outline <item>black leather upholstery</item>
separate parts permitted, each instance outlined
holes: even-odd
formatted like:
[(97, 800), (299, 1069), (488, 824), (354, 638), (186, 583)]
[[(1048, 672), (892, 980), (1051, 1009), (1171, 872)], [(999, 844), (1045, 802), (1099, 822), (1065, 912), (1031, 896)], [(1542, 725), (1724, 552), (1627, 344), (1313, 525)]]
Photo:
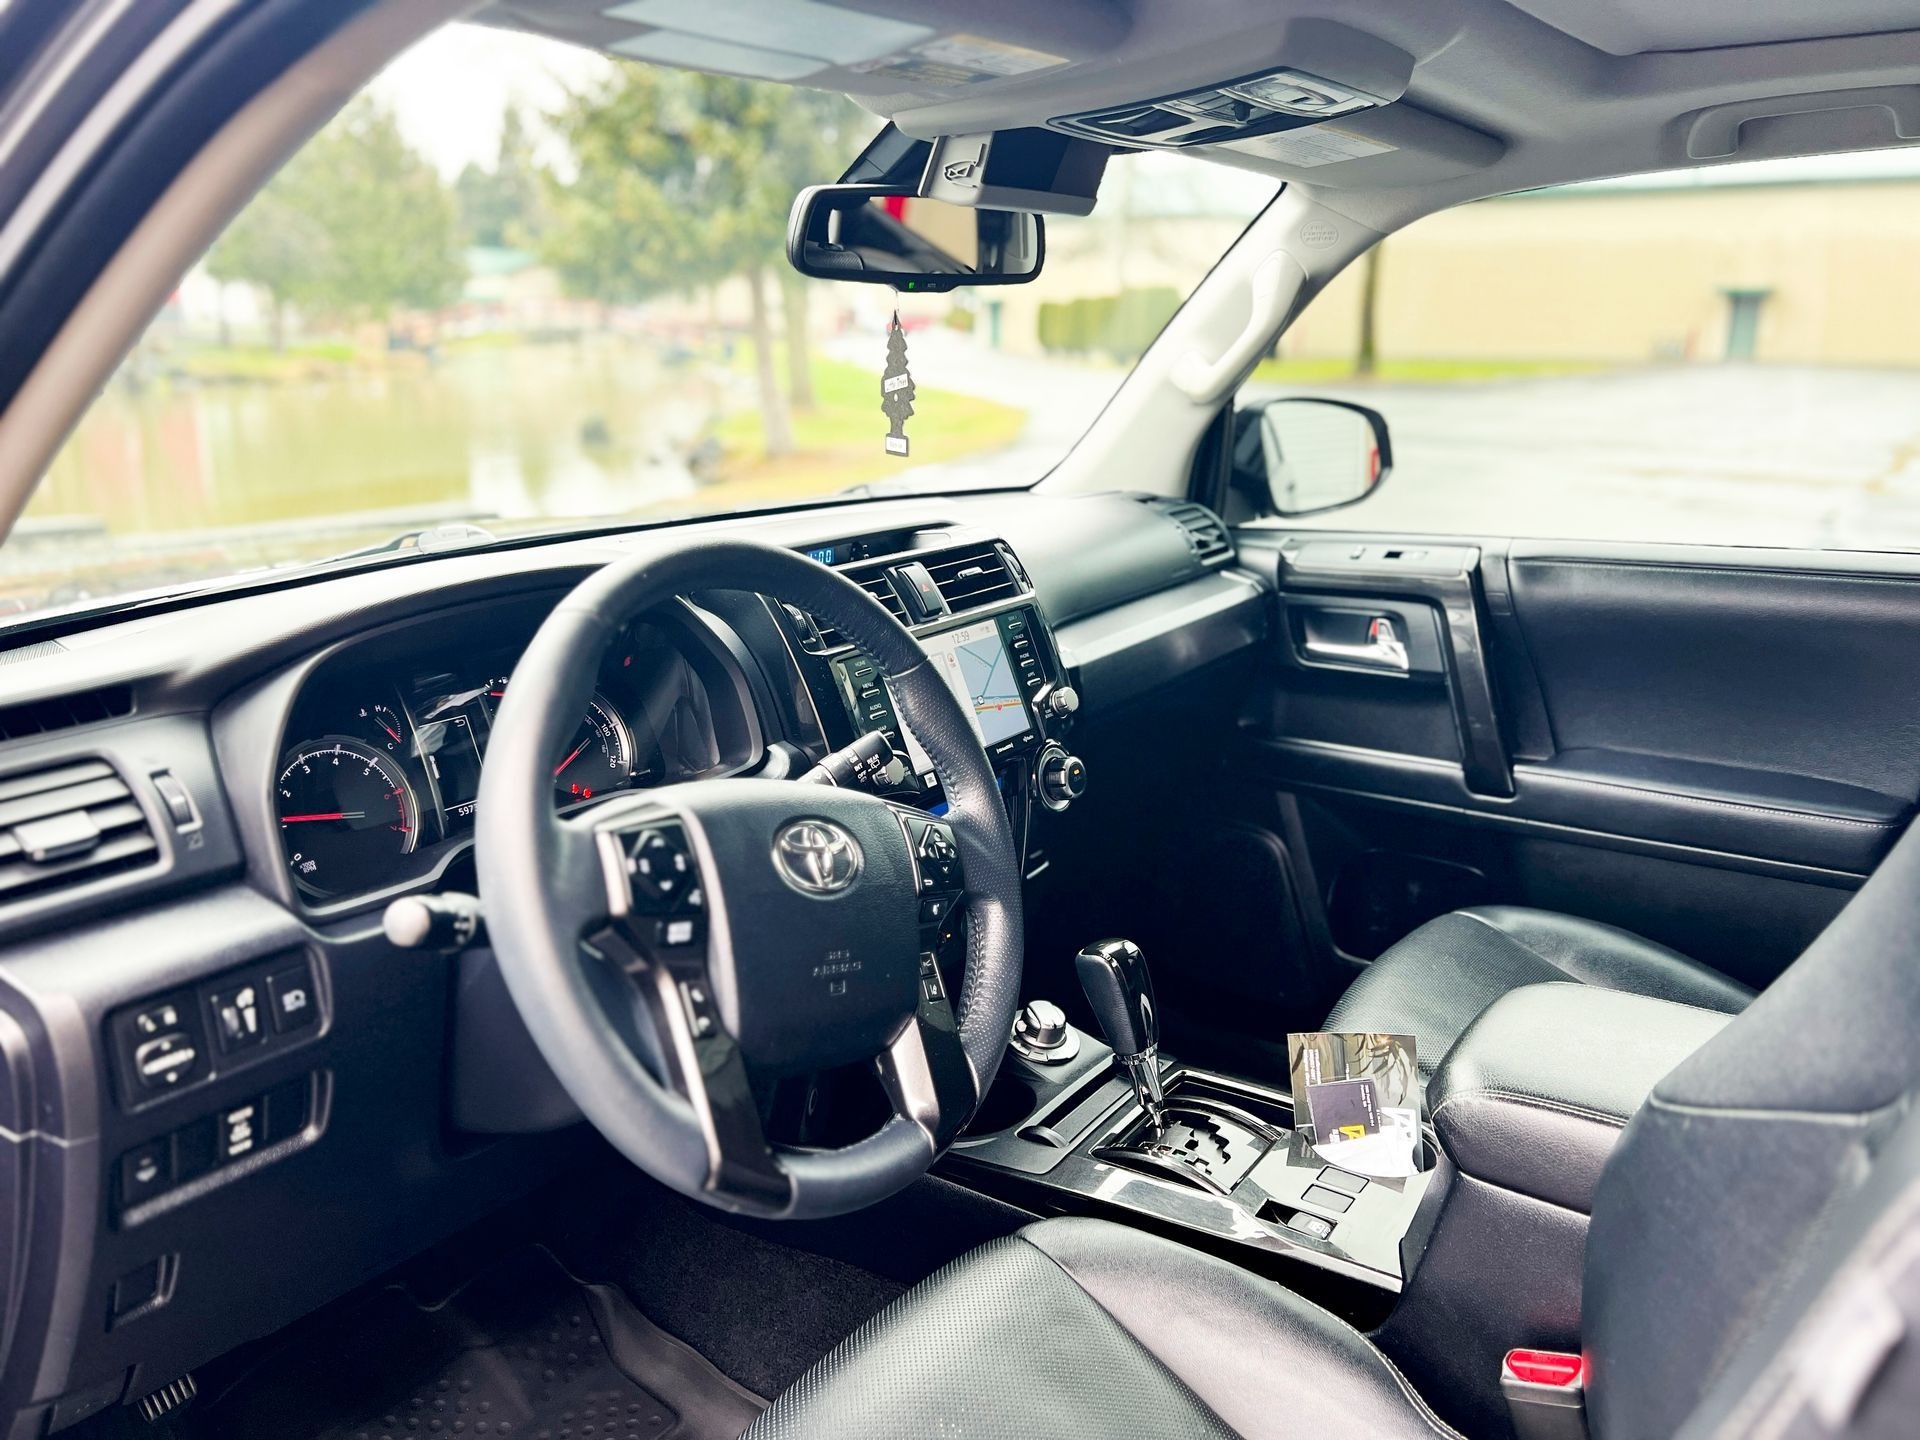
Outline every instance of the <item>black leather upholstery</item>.
[(1347, 989), (1324, 1023), (1328, 1030), (1413, 1034), (1421, 1073), (1428, 1077), (1472, 1022), (1501, 996), (1526, 985), (1568, 982), (1642, 995), (1728, 1014), (1740, 1013), (1753, 998), (1753, 991), (1670, 950), (1624, 930), (1560, 914), (1518, 907), (1484, 906), (1450, 913), (1425, 924), (1386, 951)]
[[(1588, 1360), (1587, 1417), (1594, 1440), (1740, 1440), (1757, 1435), (1829, 1440), (1911, 1435), (1920, 1392), (1920, 987), (1920, 832), (1910, 830), (1867, 886), (1786, 975), (1661, 1080), (1630, 1122), (1599, 1179), (1586, 1251), (1580, 1346)], [(754, 1423), (752, 1440), (943, 1434), (979, 1436), (1420, 1436), (1449, 1433), (1369, 1341), (1311, 1305), (1228, 1264), (1098, 1221), (1047, 1221), (965, 1257), (872, 1321)]]
[(1724, 1027), (1731, 1018), (1719, 1012), (1639, 995), (1562, 982), (1521, 987), (1499, 998), (1472, 1022), (1435, 1070), (1426, 1092), (1433, 1123), (1446, 1154), (1463, 1173), (1510, 1190), (1590, 1215), (1598, 1180), (1627, 1123), (1660, 1079)]
[(1117, 1435), (1194, 1438), (1363, 1435), (1427, 1440), (1452, 1435), (1382, 1354), (1351, 1326), (1270, 1281), (1171, 1242), (1095, 1219), (1049, 1220), (975, 1250), (911, 1291), (857, 1332), (785, 1393), (747, 1431), (748, 1440), (854, 1440), (936, 1435), (1022, 1440), (1041, 1434), (1060, 1440), (1106, 1440)]
[[(1828, 1429), (1741, 1423), (1750, 1388), (1764, 1375), (1767, 1389), (1831, 1383), (1860, 1362), (1846, 1350), (1892, 1320), (1899, 1298), (1882, 1292), (1893, 1279), (1867, 1266), (1867, 1285), (1846, 1323), (1826, 1323), (1828, 1353), (1798, 1378), (1767, 1373), (1789, 1316), (1813, 1332), (1821, 1329), (1819, 1293), (1846, 1280), (1838, 1270), (1848, 1252), (1886, 1250), (1890, 1234), (1920, 1245), (1920, 1150), (1912, 1118), (1920, 1084), (1920, 830), (1910, 829), (1879, 870), (1806, 953), (1739, 1018), (1661, 1081), (1629, 1126), (1598, 1188), (1587, 1255), (1583, 1331), (1594, 1365), (1591, 1402), (1597, 1435), (1673, 1435), (1691, 1415), (1690, 1431), (1719, 1434), (1822, 1434)], [(1920, 1365), (1920, 1345), (1910, 1330), (1896, 1357), (1910, 1386)]]

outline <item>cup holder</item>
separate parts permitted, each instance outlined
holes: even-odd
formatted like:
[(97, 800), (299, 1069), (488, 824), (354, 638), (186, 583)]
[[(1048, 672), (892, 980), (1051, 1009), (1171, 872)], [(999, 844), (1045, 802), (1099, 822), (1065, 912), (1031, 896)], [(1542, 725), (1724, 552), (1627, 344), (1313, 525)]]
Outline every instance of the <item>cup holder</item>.
[(965, 1132), (970, 1135), (988, 1135), (1010, 1130), (1024, 1123), (1039, 1106), (1039, 1096), (1030, 1081), (1003, 1068), (996, 1077), (986, 1097), (976, 1111)]

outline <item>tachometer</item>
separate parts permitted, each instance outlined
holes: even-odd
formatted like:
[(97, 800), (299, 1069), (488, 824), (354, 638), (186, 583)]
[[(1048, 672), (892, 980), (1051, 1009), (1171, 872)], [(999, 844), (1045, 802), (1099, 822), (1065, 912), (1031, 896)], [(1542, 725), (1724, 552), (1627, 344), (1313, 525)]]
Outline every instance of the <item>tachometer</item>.
[(568, 742), (566, 751), (557, 759), (553, 772), (556, 797), (562, 805), (581, 802), (600, 794), (628, 786), (634, 777), (633, 744), (629, 729), (603, 695), (595, 691), (586, 714)]
[(299, 885), (318, 894), (337, 894), (392, 882), (392, 862), (412, 852), (419, 839), (419, 808), (413, 789), (393, 757), (355, 740), (331, 739), (303, 744), (287, 758), (276, 784), (275, 796), (287, 861)]

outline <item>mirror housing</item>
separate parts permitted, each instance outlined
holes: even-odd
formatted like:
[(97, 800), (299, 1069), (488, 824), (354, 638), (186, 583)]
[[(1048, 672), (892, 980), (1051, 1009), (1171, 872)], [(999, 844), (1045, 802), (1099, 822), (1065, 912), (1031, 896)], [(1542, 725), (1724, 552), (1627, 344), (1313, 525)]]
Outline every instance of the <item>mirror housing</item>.
[(919, 196), (912, 188), (885, 185), (825, 185), (806, 188), (795, 199), (788, 234), (788, 261), (803, 275), (823, 279), (885, 284), (914, 293), (942, 293), (959, 287), (1026, 283), (1037, 276), (1044, 258), (1044, 227), (1041, 217), (1024, 211), (982, 209)]
[(1386, 420), (1375, 410), (1346, 401), (1300, 397), (1257, 402), (1235, 410), (1232, 464), (1234, 486), (1263, 503), (1265, 512), (1292, 518), (1322, 513), (1359, 503), (1384, 483), (1392, 469), (1392, 454)]

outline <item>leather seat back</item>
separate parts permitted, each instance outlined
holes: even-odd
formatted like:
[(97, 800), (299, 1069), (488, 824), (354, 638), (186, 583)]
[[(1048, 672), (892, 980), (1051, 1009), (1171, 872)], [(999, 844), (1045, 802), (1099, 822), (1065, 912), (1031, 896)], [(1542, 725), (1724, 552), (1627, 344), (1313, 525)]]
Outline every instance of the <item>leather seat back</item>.
[[(1582, 1332), (1591, 1367), (1588, 1413), (1600, 1438), (1749, 1433), (1755, 1376), (1796, 1373), (1793, 1360), (1838, 1284), (1884, 1284), (1899, 1240), (1920, 1245), (1920, 1123), (1907, 1119), (1920, 1076), (1920, 833), (1914, 828), (1802, 958), (1740, 1016), (1661, 1081), (1629, 1126), (1598, 1184), (1586, 1258)], [(1879, 1359), (1902, 1368), (1909, 1385), (1920, 1375), (1920, 1328), (1912, 1343)], [(1828, 1406), (1809, 1435), (1842, 1434), (1852, 1414)], [(1900, 1301), (1881, 1297), (1882, 1319), (1902, 1313)]]

